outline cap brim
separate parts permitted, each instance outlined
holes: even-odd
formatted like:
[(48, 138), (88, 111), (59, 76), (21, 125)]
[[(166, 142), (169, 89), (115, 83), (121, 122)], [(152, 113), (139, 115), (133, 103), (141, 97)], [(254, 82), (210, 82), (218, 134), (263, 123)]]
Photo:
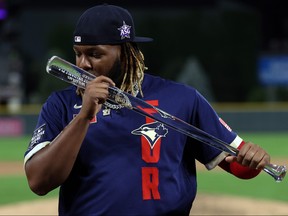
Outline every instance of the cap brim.
[(154, 40), (152, 38), (144, 37), (135, 37), (133, 41), (134, 42), (151, 42)]

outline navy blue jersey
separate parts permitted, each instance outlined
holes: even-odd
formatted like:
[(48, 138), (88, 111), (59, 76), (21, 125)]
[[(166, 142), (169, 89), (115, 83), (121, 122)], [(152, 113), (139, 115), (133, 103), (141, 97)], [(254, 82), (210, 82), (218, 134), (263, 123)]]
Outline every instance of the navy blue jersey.
[[(60, 187), (59, 202), (59, 215), (166, 215), (170, 214), (181, 215), (188, 215), (197, 190), (195, 160), (203, 164), (209, 169), (214, 168), (225, 157), (224, 153), (214, 148), (199, 142), (176, 131), (137, 113), (125, 108), (117, 110), (111, 109), (109, 115), (103, 108), (92, 121), (73, 168), (68, 178)], [(241, 140), (219, 117), (201, 94), (192, 87), (146, 74), (142, 86), (144, 96), (142, 99), (151, 104), (237, 147)], [(28, 149), (25, 154), (25, 162), (31, 158), (37, 151), (49, 144), (78, 113), (81, 108), (82, 101), (81, 97), (76, 95), (76, 87), (72, 86), (64, 90), (52, 93), (44, 105), (39, 116), (38, 122)]]

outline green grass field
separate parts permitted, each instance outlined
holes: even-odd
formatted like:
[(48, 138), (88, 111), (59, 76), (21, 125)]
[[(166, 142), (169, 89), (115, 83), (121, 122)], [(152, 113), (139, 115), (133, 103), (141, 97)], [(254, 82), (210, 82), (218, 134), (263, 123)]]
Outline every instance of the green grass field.
[[(18, 175), (14, 175), (0, 176), (0, 205), (22, 201), (27, 200), (44, 199), (54, 197), (56, 197), (58, 193), (58, 189), (55, 190), (43, 197), (40, 197), (33, 193), (29, 188), (26, 178), (22, 173)], [(28, 137), (0, 137), (0, 162), (23, 162), (24, 154), (28, 146), (28, 144), (31, 138), (27, 136)]]
[[(251, 180), (240, 180), (227, 173), (215, 171), (198, 171), (198, 192), (202, 192), (214, 194), (227, 194), (262, 199), (288, 201), (288, 189), (287, 184), (288, 180), (284, 178), (283, 182), (276, 183), (272, 177), (263, 172), (256, 178)], [(31, 192), (27, 184), (26, 177), (22, 174), (17, 175), (5, 176), (0, 176), (0, 205), (26, 200), (39, 199), (43, 199), (52, 197), (56, 197), (58, 193), (58, 188), (44, 197), (39, 197)], [(270, 154), (272, 159), (271, 162), (279, 158), (286, 159), (288, 165), (288, 133), (244, 133), (239, 135), (246, 140), (251, 141), (265, 148)], [(29, 143), (30, 137), (10, 138), (6, 138), (0, 137), (0, 162), (15, 161), (22, 162), (24, 153)]]
[(0, 161), (23, 161), (25, 151), (27, 148), (31, 137), (26, 136), (24, 137), (0, 137)]

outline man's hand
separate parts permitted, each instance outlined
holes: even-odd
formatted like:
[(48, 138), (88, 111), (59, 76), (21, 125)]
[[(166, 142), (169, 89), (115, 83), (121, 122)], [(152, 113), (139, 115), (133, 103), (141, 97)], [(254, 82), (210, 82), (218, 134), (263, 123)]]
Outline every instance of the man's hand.
[(105, 76), (100, 76), (87, 83), (83, 97), (82, 107), (79, 114), (85, 117), (85, 118), (92, 119), (100, 110), (102, 106), (102, 105), (107, 99), (109, 95), (108, 88), (110, 86), (115, 86), (115, 83), (109, 78)]
[(239, 152), (237, 156), (227, 156), (225, 160), (229, 163), (236, 161), (240, 164), (244, 166), (246, 166), (252, 169), (257, 169), (261, 170), (267, 165), (270, 163), (270, 155), (263, 149), (261, 147), (250, 142), (246, 142), (245, 144), (241, 146)]

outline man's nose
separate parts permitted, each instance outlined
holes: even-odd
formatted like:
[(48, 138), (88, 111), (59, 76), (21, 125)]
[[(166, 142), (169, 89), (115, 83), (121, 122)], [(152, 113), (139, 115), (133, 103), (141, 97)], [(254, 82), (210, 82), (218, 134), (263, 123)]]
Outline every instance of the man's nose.
[(87, 60), (89, 59), (85, 57), (81, 57), (79, 60), (79, 67), (85, 70), (91, 69), (92, 66), (89, 60)]

